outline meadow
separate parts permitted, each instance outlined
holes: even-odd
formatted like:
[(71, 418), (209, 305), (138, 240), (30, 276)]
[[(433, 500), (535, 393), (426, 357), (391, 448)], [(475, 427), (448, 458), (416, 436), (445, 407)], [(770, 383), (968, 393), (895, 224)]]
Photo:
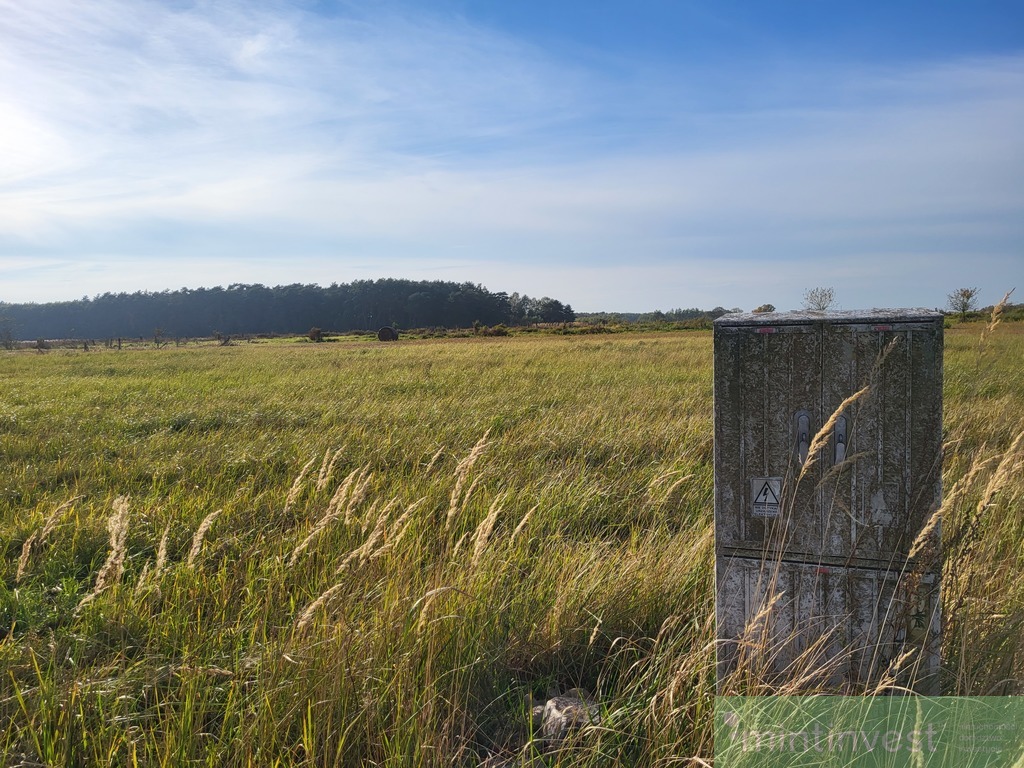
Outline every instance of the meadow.
[[(547, 765), (709, 765), (714, 697), (712, 339), (707, 331), (605, 336), (540, 335), (399, 342), (278, 343), (0, 353), (0, 752), (6, 764), (156, 766), (476, 766), (485, 755), (522, 742), (531, 698), (580, 686), (597, 695), (602, 722), (570, 751), (545, 758)], [(956, 326), (945, 333), (944, 655), (946, 692), (973, 695), (1022, 693), (1024, 676), (1024, 323)]]

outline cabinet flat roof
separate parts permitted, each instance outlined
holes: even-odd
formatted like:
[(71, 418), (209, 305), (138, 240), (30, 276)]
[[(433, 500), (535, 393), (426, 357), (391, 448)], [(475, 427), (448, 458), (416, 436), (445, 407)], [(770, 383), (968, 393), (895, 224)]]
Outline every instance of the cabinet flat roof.
[(900, 308), (892, 309), (822, 311), (799, 310), (787, 312), (756, 313), (750, 312), (727, 314), (715, 319), (714, 326), (760, 326), (802, 324), (823, 322), (828, 323), (863, 323), (932, 321), (945, 317), (941, 312), (922, 308)]

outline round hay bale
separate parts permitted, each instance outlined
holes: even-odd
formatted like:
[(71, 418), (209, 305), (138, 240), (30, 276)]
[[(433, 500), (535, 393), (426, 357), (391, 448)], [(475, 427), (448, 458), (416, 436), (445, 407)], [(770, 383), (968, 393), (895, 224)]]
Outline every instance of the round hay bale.
[(378, 341), (384, 342), (397, 341), (399, 337), (397, 330), (388, 326), (386, 326), (379, 329), (377, 335)]

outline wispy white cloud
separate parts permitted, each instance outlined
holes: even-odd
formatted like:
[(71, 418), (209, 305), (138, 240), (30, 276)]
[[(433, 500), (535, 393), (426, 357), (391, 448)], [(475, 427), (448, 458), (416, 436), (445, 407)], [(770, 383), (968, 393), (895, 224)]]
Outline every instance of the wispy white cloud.
[[(611, 305), (613, 291), (647, 291), (648, 306), (706, 303), (700, 295), (724, 281), (739, 298), (770, 283), (764, 274), (787, 274), (779, 289), (788, 297), (836, 275), (834, 264), (857, 263), (862, 277), (895, 259), (956, 261), (971, 251), (1013, 272), (1013, 251), (1024, 237), (1024, 55), (864, 70), (815, 61), (789, 71), (781, 86), (777, 73), (674, 71), (658, 73), (645, 61), (621, 79), (530, 43), (461, 19), (385, 9), (324, 18), (298, 5), (259, 3), (174, 5), (138, 0), (0, 2), (0, 267), (7, 299), (55, 297), (52, 269), (29, 285), (22, 266), (38, 258), (60, 266), (74, 295), (114, 288), (102, 265), (142, 257), (138, 287), (174, 286), (188, 273), (200, 284), (229, 273), (234, 281), (342, 280), (379, 274), (434, 274), (438, 265), (452, 266), (464, 279), (508, 279), (500, 288), (517, 289), (515, 271), (528, 264), (532, 280), (562, 285), (560, 274), (588, 269), (589, 278), (564, 281), (565, 297), (580, 305)], [(181, 267), (198, 252), (195, 273)]]
[[(428, 18), (321, 19), (292, 8), (245, 4), (176, 10), (156, 3), (109, 0), (86, 4), (47, 0), (32, 4), (3, 4), (0, 98), (8, 115), (2, 137), (16, 159), (2, 173), (7, 189), (3, 228), (24, 232), (29, 225), (45, 226), (55, 215), (95, 217), (99, 211), (136, 213), (149, 202), (155, 210), (169, 203), (208, 207), (212, 195), (295, 184), (295, 180), (362, 179), (382, 173), (415, 172), (417, 164), (434, 164), (479, 142), (518, 141), (565, 110), (573, 89), (560, 86), (539, 52), (462, 23), (446, 27)], [(247, 209), (251, 193), (213, 207), (212, 213)]]

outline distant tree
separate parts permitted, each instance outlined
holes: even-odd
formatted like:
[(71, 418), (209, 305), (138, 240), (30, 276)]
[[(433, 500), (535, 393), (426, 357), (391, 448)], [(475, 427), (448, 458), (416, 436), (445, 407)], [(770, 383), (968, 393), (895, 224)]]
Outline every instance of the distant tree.
[(813, 311), (825, 311), (831, 308), (835, 302), (835, 295), (833, 287), (826, 287), (820, 286), (808, 290), (803, 297), (803, 304), (805, 309)]
[(753, 310), (753, 314), (754, 313), (758, 314), (776, 312), (776, 308), (773, 304), (767, 303), (759, 306)]
[(0, 317), (0, 343), (6, 350), (13, 350), (15, 346), (15, 342), (12, 321), (6, 317)]
[(571, 322), (575, 321), (575, 313), (570, 306), (550, 297), (544, 297), (536, 301), (531, 313), (535, 317), (538, 322), (548, 323)]
[(316, 342), (323, 342), (323, 333), (321, 328), (315, 326), (310, 328), (308, 332), (308, 337), (311, 341)]
[(960, 315), (961, 322), (966, 320), (967, 313), (977, 308), (977, 297), (980, 289), (976, 288), (959, 288), (947, 296), (947, 304), (951, 311)]
[(705, 314), (703, 310), (696, 308), (685, 309), (681, 308), (675, 308), (670, 310), (666, 314), (666, 319), (673, 321), (684, 321), (699, 317)]
[(175, 337), (206, 336), (212, 328), (220, 330), (220, 339), (263, 333), (305, 334), (312, 325), (335, 331), (375, 329), (386, 321), (406, 327), (469, 327), (476, 319), (484, 326), (548, 322), (571, 322), (575, 316), (571, 306), (549, 298), (535, 299), (519, 294), (492, 293), (482, 286), (468, 282), (418, 281), (388, 278), (377, 280), (357, 280), (349, 284), (332, 283), (329, 287), (295, 284), (270, 287), (237, 283), (222, 287), (127, 293), (105, 293), (92, 298), (45, 304), (10, 304), (0, 301), (0, 317), (8, 318), (13, 332), (24, 338), (136, 338), (149, 335), (154, 328), (163, 329), (157, 342), (160, 346)]

